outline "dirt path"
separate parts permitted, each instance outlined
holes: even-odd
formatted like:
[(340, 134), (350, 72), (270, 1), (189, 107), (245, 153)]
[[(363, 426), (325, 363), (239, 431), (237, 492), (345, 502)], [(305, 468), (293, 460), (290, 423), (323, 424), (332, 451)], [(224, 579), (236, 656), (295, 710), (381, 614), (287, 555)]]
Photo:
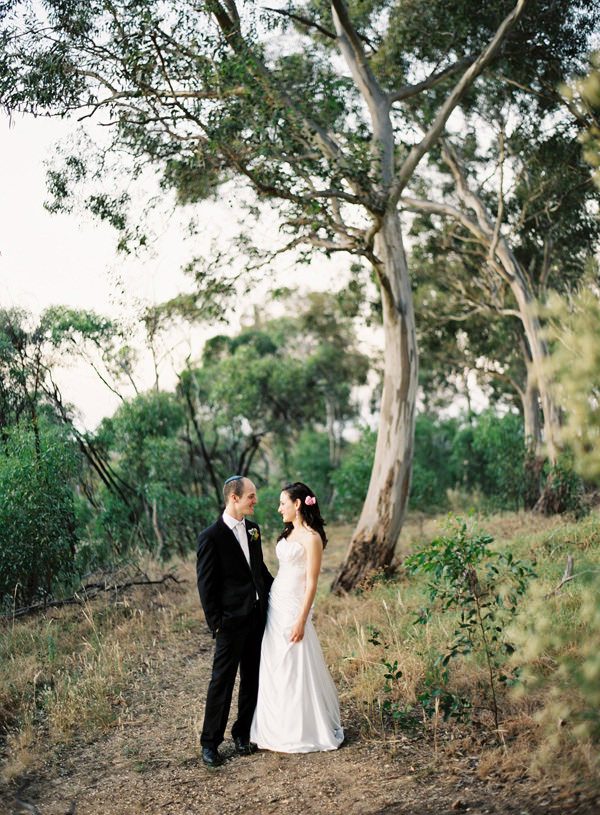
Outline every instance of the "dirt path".
[(313, 813), (317, 815), (443, 815), (457, 812), (529, 815), (576, 813), (586, 815), (600, 811), (600, 800), (533, 784), (527, 779), (478, 778), (476, 756), (436, 756), (432, 746), (421, 737), (383, 742), (366, 740), (350, 721), (345, 745), (338, 752), (292, 756), (262, 752), (246, 758), (234, 757), (231, 742), (223, 744), (223, 752), (232, 756), (221, 769), (208, 771), (199, 760), (197, 736), (203, 715), (203, 699), (211, 664), (212, 640), (203, 630), (184, 632), (162, 644), (157, 643), (150, 670), (140, 673), (126, 695), (126, 714), (118, 727), (93, 742), (79, 742), (48, 754), (48, 759), (19, 780), (19, 788), (0, 789), (0, 813), (51, 815), (128, 815), (139, 812), (154, 815), (215, 815), (243, 812), (257, 815)]

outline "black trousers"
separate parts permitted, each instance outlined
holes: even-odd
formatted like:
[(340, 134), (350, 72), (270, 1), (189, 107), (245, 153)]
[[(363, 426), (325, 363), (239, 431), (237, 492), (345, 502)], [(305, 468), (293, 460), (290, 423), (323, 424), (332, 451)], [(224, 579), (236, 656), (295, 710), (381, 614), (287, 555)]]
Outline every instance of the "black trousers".
[(257, 604), (251, 615), (233, 630), (222, 630), (217, 633), (211, 678), (207, 694), (203, 726), (200, 740), (203, 747), (217, 748), (223, 740), (229, 714), (238, 667), (240, 672), (240, 680), (238, 702), (238, 714), (231, 731), (233, 738), (239, 737), (246, 741), (249, 737), (250, 728), (257, 700), (261, 643), (264, 629), (264, 619)]

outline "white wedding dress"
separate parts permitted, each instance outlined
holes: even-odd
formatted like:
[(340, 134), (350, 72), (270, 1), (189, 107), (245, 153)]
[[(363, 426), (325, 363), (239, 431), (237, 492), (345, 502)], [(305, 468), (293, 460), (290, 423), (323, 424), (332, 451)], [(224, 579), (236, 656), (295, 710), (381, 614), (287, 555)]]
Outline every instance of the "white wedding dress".
[(337, 749), (344, 740), (336, 689), (325, 662), (310, 613), (306, 625), (303, 639), (297, 643), (290, 642), (290, 635), (303, 603), (306, 577), (306, 552), (299, 542), (284, 538), (277, 542), (276, 552), (279, 562), (279, 570), (271, 588), (267, 621), (262, 643), (258, 699), (251, 727), (250, 740), (263, 749), (288, 753), (302, 753)]

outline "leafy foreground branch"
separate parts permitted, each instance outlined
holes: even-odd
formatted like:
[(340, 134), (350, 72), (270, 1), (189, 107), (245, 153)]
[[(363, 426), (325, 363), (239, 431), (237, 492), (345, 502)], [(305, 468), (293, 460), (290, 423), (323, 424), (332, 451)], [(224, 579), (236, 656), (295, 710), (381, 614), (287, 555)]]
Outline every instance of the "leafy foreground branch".
[(430, 605), (422, 608), (417, 617), (417, 623), (426, 624), (436, 609), (446, 612), (459, 611), (459, 622), (453, 633), (454, 638), (445, 654), (441, 654), (437, 661), (442, 670), (441, 679), (446, 683), (448, 678), (448, 665), (455, 657), (472, 653), (483, 658), (487, 669), (489, 698), (496, 731), (499, 735), (500, 721), (497, 688), (498, 684), (508, 684), (516, 678), (505, 673), (506, 657), (514, 653), (514, 647), (507, 638), (505, 630), (516, 614), (518, 601), (525, 593), (534, 572), (530, 565), (513, 557), (511, 553), (491, 552), (488, 547), (493, 541), (492, 536), (469, 529), (465, 521), (457, 519), (449, 524), (448, 533), (432, 541), (427, 548), (409, 557), (404, 563), (409, 573), (425, 572), (433, 578), (428, 584)]

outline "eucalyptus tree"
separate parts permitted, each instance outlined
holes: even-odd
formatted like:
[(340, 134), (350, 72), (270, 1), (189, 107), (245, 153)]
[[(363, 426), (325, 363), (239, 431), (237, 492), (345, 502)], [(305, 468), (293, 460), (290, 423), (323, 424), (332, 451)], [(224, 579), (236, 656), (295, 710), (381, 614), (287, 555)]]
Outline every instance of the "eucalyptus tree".
[[(46, 0), (37, 4), (16, 0), (3, 6), (0, 100), (7, 109), (63, 115), (77, 110), (113, 128), (114, 148), (129, 152), (138, 168), (152, 161), (162, 168), (164, 180), (190, 201), (212, 194), (225, 179), (242, 179), (262, 198), (271, 200), (289, 240), (286, 247), (349, 253), (369, 261), (379, 286), (385, 339), (384, 378), (379, 432), (369, 491), (344, 564), (334, 586), (350, 589), (367, 570), (391, 562), (404, 515), (410, 484), (418, 368), (413, 304), (399, 212), (401, 198), (421, 161), (439, 139), (454, 110), (496, 58), (515, 76), (522, 53), (533, 50), (548, 15), (548, 3), (531, 1), (532, 14), (524, 16), (527, 0), (503, 0), (466, 6), (462, 0), (362, 0), (279, 4), (273, 9), (234, 0), (170, 3), (149, 0)], [(91, 202), (94, 209), (118, 222), (114, 199), (107, 195)], [(414, 130), (412, 108), (422, 104), (428, 111), (422, 135)], [(81, 160), (72, 162), (74, 174), (81, 174)]]
[(36, 448), (39, 452), (39, 440), (37, 432), (40, 384), (44, 375), (39, 344), (34, 341), (35, 333), (28, 324), (30, 316), (22, 309), (0, 309), (0, 432), (5, 439), (9, 427), (18, 424), (25, 416), (34, 430), (36, 441)]
[(419, 268), (419, 282), (415, 294), (415, 304), (419, 318), (417, 335), (423, 363), (419, 374), (424, 404), (434, 409), (444, 407), (458, 395), (467, 400), (468, 412), (472, 415), (474, 383), (490, 404), (497, 404), (504, 408), (513, 406), (521, 413), (525, 478), (522, 487), (524, 505), (528, 510), (535, 507), (541, 493), (545, 460), (542, 453), (542, 418), (537, 381), (522, 322), (514, 315), (505, 313), (507, 293), (493, 276), (477, 275), (477, 267), (483, 262), (477, 249), (467, 249), (462, 235), (456, 235), (457, 227), (452, 221), (444, 229), (430, 233), (422, 244), (413, 248), (412, 263)]
[(583, 157), (593, 169), (593, 180), (600, 189), (600, 173), (598, 169), (600, 165), (600, 50), (591, 55), (589, 70), (584, 78), (575, 82), (573, 86), (564, 88), (564, 95), (579, 122), (583, 124), (583, 130), (580, 135), (580, 139), (583, 145)]
[(307, 371), (309, 393), (315, 402), (317, 422), (325, 427), (328, 439), (329, 463), (333, 469), (339, 467), (344, 428), (347, 423), (357, 418), (358, 408), (352, 392), (355, 388), (366, 385), (369, 371), (375, 365), (358, 349), (356, 333), (356, 320), (364, 309), (360, 300), (364, 295), (363, 288), (350, 286), (338, 295), (327, 292), (312, 292), (304, 296), (299, 292), (291, 290), (289, 308), (295, 311), (297, 316), (291, 320), (289, 338), (290, 352), (304, 359)]
[(93, 365), (90, 355), (91, 348), (107, 356), (113, 346), (117, 330), (114, 322), (91, 311), (69, 309), (64, 307), (49, 307), (37, 319), (23, 309), (16, 308), (0, 309), (0, 431), (6, 427), (17, 423), (26, 416), (35, 434), (38, 413), (42, 405), (51, 406), (55, 414), (60, 415), (52, 395), (58, 392), (53, 376), (55, 368), (75, 355), (88, 360)]
[(0, 309), (0, 606), (6, 598), (15, 603), (28, 602), (41, 595), (47, 595), (74, 572), (78, 538), (75, 492), (79, 482), (85, 491), (83, 455), (110, 484), (112, 474), (82, 433), (75, 428), (69, 407), (65, 406), (54, 378), (54, 366), (71, 345), (99, 344), (113, 336), (114, 327), (109, 321), (91, 312), (78, 312), (57, 308), (47, 310), (37, 319), (21, 308)]
[[(457, 112), (461, 117), (429, 155), (430, 178), (422, 174), (419, 185), (413, 187), (415, 194), (402, 196), (405, 207), (434, 218), (429, 223), (429, 247), (440, 255), (449, 248), (439, 240), (441, 218), (451, 224), (452, 256), (465, 258), (474, 278), (463, 300), (465, 307), (476, 307), (520, 322), (526, 342), (521, 344), (531, 395), (537, 389), (543, 417), (543, 434), (548, 457), (555, 464), (560, 448), (560, 413), (545, 365), (548, 353), (539, 309), (550, 291), (565, 292), (574, 287), (599, 244), (600, 224), (595, 214), (600, 200), (581, 155), (578, 136), (585, 114), (560, 93), (560, 84), (576, 74), (586, 62), (592, 35), (600, 23), (600, 7), (585, 3), (559, 2), (547, 5), (546, 25), (541, 29), (536, 49), (524, 53), (519, 74), (503, 71), (488, 74), (470, 96), (463, 99)], [(424, 119), (422, 110), (415, 111), (416, 120)], [(462, 279), (453, 290), (458, 294)]]
[[(114, 321), (92, 311), (56, 306), (45, 310), (38, 319), (21, 309), (0, 309), (0, 435), (7, 437), (6, 429), (21, 422), (32, 430), (36, 452), (40, 455), (39, 416), (64, 424), (68, 436), (75, 441), (89, 466), (89, 471), (126, 504), (134, 490), (128, 483), (116, 474), (109, 461), (108, 456), (94, 441), (91, 435), (79, 427), (74, 407), (65, 401), (56, 380), (57, 368), (66, 364), (75, 356), (89, 363), (105, 383), (114, 390), (102, 369), (96, 362), (106, 360), (110, 363), (118, 349), (120, 329)], [(93, 488), (86, 474), (82, 474), (81, 488), (88, 499), (94, 506)]]
[(486, 263), (487, 256), (480, 245), (472, 240), (456, 222), (450, 219), (439, 227), (434, 226), (429, 215), (416, 218), (412, 232), (417, 233), (419, 242), (412, 248), (411, 265), (419, 270), (414, 302), (419, 318), (417, 335), (423, 362), (420, 379), (425, 400), (448, 399), (453, 391), (470, 400), (469, 381), (474, 376), (478, 386), (491, 402), (514, 403), (522, 415), (527, 446), (539, 458), (542, 454), (542, 417), (536, 374), (523, 324), (514, 311), (507, 285), (493, 274), (482, 274), (481, 269)]
[[(494, 306), (493, 291), (488, 301), (483, 299), (481, 290), (471, 291), (468, 287), (472, 279), (467, 272), (461, 279), (456, 270), (458, 264), (453, 264), (454, 276), (443, 279), (440, 274), (435, 281), (420, 284), (414, 297), (419, 318), (417, 333), (422, 362), (420, 376), (423, 401), (428, 408), (435, 410), (445, 406), (457, 396), (466, 399), (469, 413), (472, 409), (474, 382), (489, 402), (515, 406), (522, 416), (527, 446), (534, 452), (541, 446), (541, 416), (537, 388), (532, 374), (526, 339), (520, 323), (516, 318), (499, 318)], [(459, 293), (454, 287), (462, 285)]]

